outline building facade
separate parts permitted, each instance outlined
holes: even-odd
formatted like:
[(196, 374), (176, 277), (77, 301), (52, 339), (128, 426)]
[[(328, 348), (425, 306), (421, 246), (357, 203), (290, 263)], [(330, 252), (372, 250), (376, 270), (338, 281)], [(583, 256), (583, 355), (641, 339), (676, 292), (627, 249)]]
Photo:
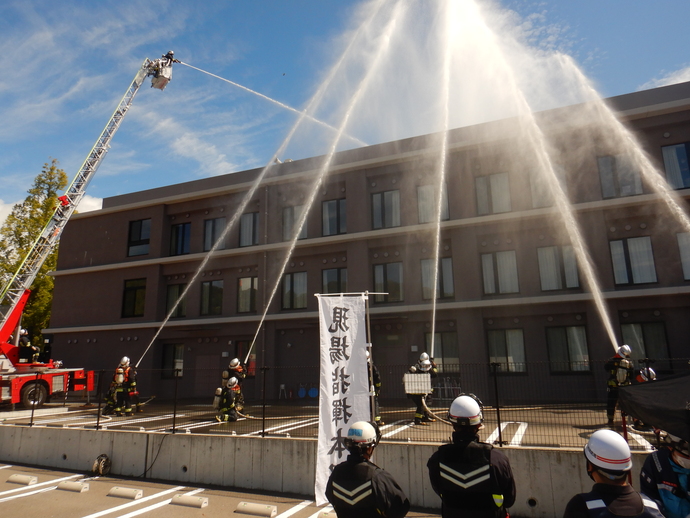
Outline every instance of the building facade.
[[(104, 199), (103, 210), (75, 215), (61, 238), (51, 323), (54, 357), (76, 366), (111, 370), (124, 354), (138, 361), (141, 390), (170, 397), (176, 370), (184, 395), (204, 398), (212, 394), (229, 359), (251, 354), (253, 372), (267, 366), (266, 395), (276, 398), (282, 385), (292, 391), (318, 382), (318, 322), (316, 293), (367, 292), (386, 294), (370, 296), (371, 337), (376, 363), (397, 376), (424, 351), (431, 352), (448, 376), (468, 364), (488, 379), (492, 362), (501, 375), (536, 379), (554, 399), (604, 399), (605, 375), (599, 364), (613, 354), (614, 342), (631, 344), (636, 359), (653, 358), (655, 369), (664, 374), (686, 369), (689, 352), (690, 235), (681, 218), (675, 217), (626, 142), (627, 133), (607, 119), (593, 120), (603, 107), (583, 105), (536, 114), (534, 120), (512, 119), (452, 130), (447, 136), (431, 135), (340, 152), (331, 159), (319, 157), (276, 164), (262, 177), (262, 170), (246, 171)], [(672, 196), (687, 214), (690, 191), (690, 82), (613, 98), (606, 101), (640, 144), (639, 151), (666, 177)], [(561, 191), (549, 190), (549, 178), (539, 176), (546, 155)], [(589, 276), (578, 251), (578, 238), (585, 246), (594, 276)], [(248, 397), (257, 397), (263, 388), (258, 377), (247, 382)], [(594, 302), (592, 283), (600, 288), (605, 316)], [(565, 222), (570, 213), (580, 237), (576, 238)], [(206, 263), (208, 252), (230, 224), (228, 231)], [(438, 268), (434, 268), (439, 217)], [(403, 396), (401, 388), (390, 391), (389, 397)], [(186, 295), (174, 310), (172, 305), (186, 289)]]

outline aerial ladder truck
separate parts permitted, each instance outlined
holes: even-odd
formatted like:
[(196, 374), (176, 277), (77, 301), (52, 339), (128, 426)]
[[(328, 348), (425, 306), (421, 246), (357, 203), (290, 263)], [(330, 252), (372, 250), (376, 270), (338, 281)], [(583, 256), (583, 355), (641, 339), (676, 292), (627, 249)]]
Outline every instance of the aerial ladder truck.
[(175, 61), (173, 51), (156, 60), (145, 60), (127, 90), (86, 159), (63, 195), (58, 198), (59, 202), (49, 220), (32, 244), (16, 271), (0, 292), (0, 404), (11, 404), (22, 403), (26, 408), (40, 407), (55, 394), (63, 394), (73, 391), (94, 389), (94, 372), (79, 368), (63, 368), (62, 362), (40, 356), (36, 357), (30, 347), (19, 347), (17, 340), (11, 340), (13, 333), (18, 332), (22, 314), (30, 294), (30, 288), (45, 261), (58, 244), (61, 233), (83, 197), (87, 187), (107, 153), (111, 141), (144, 81), (148, 77), (152, 78), (151, 87), (162, 91), (172, 78), (172, 66)]

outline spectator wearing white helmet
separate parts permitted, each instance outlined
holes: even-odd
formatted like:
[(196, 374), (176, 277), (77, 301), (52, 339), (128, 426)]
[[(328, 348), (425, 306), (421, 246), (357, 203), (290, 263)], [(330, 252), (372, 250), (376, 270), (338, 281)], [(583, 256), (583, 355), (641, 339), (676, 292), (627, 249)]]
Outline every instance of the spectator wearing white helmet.
[(662, 517), (657, 505), (651, 500), (639, 494), (628, 483), (628, 475), (633, 466), (629, 446), (622, 436), (611, 430), (598, 430), (592, 434), (584, 448), (587, 473), (595, 483), (591, 492), (576, 495), (567, 503), (563, 518), (605, 518), (624, 517), (657, 518)]
[(481, 403), (473, 394), (458, 396), (452, 403), (448, 412), (448, 419), (453, 425), (452, 443), (443, 445), (432, 455), (427, 464), (431, 485), (435, 492), (442, 498), (442, 518), (466, 518), (504, 517), (508, 516), (507, 509), (515, 503), (516, 489), (511, 467), (507, 457), (491, 445), (480, 441), (478, 435), (483, 420)]
[(604, 368), (609, 374), (607, 382), (607, 416), (609, 428), (613, 428), (616, 408), (618, 403), (619, 391), (619, 387), (630, 385), (634, 375), (633, 361), (630, 359), (631, 351), (630, 345), (622, 345), (617, 350), (616, 354), (605, 363)]
[(651, 453), (646, 459), (640, 474), (640, 492), (655, 501), (666, 518), (685, 518), (690, 515), (690, 446), (687, 440), (671, 434), (667, 434), (664, 439), (667, 446)]
[(391, 474), (369, 461), (381, 437), (376, 424), (363, 421), (358, 421), (351, 425), (344, 442), (349, 452), (348, 458), (333, 469), (328, 481), (325, 493), (328, 500), (333, 506), (338, 518), (403, 518), (410, 509), (409, 500)]

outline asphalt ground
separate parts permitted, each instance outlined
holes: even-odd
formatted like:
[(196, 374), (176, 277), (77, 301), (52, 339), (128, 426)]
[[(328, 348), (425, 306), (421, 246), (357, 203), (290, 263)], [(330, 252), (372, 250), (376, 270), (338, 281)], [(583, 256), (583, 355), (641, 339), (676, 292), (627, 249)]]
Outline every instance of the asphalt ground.
[[(265, 506), (277, 506), (277, 518), (318, 518), (320, 513), (333, 510), (330, 506), (316, 507), (315, 501), (294, 495), (234, 491), (222, 488), (177, 485), (139, 479), (85, 476), (81, 474), (26, 466), (0, 465), (0, 507), (5, 515), (44, 518), (131, 518), (138, 515), (148, 518), (224, 517), (253, 518), (248, 514), (236, 511), (240, 502)], [(88, 484), (88, 490), (79, 492), (60, 489), (59, 483), (65, 481)], [(179, 495), (185, 495), (187, 499), (196, 502), (206, 499), (207, 505), (203, 507), (191, 507), (178, 504)], [(413, 509), (407, 516), (414, 518), (438, 517), (439, 514)], [(10, 481), (13, 475), (23, 477), (35, 477), (36, 483), (29, 485)], [(142, 497), (133, 500), (129, 495), (136, 495), (138, 489)], [(115, 488), (120, 488), (114, 492), (125, 496), (109, 495)], [(333, 512), (329, 516), (336, 518)]]
[[(143, 412), (124, 417), (98, 416), (98, 407), (84, 408), (80, 403), (69, 403), (65, 406), (51, 403), (33, 413), (25, 410), (14, 412), (0, 411), (0, 423), (4, 425), (28, 425), (76, 428), (144, 431), (166, 433), (214, 434), (244, 436), (264, 435), (269, 436), (318, 437), (318, 409), (317, 405), (247, 405), (238, 421), (230, 423), (219, 423), (215, 417), (215, 411), (207, 404), (172, 404), (154, 401), (144, 406)], [(500, 415), (493, 409), (484, 409), (484, 425), (479, 437), (486, 442), (517, 447), (570, 448), (582, 448), (593, 431), (607, 427), (604, 408), (559, 405), (555, 406), (509, 407), (500, 409)], [(384, 424), (381, 428), (383, 442), (423, 442), (440, 443), (448, 441), (452, 430), (449, 424), (442, 421), (446, 411), (446, 407), (430, 409), (440, 419), (427, 426), (413, 425), (414, 408), (383, 407), (381, 414)], [(628, 425), (629, 442), (632, 450), (651, 451), (656, 440), (653, 433), (637, 431)]]

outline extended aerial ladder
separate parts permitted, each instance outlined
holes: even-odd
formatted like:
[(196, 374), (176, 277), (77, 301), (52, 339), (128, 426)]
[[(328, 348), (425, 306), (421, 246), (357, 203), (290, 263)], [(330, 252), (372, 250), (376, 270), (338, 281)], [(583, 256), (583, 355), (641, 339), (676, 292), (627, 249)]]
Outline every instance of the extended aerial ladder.
[[(69, 219), (76, 209), (84, 195), (87, 187), (107, 153), (112, 139), (127, 112), (131, 106), (135, 96), (146, 78), (152, 77), (152, 87), (161, 90), (165, 88), (172, 77), (172, 65), (176, 61), (171, 50), (165, 56), (153, 61), (146, 58), (86, 159), (63, 195), (59, 197), (59, 202), (49, 220), (31, 246), (14, 274), (0, 292), (0, 352), (7, 359), (3, 362), (0, 355), (0, 372), (47, 372), (47, 369), (60, 368), (59, 364), (51, 359), (44, 363), (20, 362), (20, 352), (16, 345), (9, 342), (10, 337), (17, 327), (30, 293), (30, 288), (45, 261), (58, 244), (59, 238)], [(5, 392), (4, 387), (0, 397), (0, 403), (5, 401)]]

